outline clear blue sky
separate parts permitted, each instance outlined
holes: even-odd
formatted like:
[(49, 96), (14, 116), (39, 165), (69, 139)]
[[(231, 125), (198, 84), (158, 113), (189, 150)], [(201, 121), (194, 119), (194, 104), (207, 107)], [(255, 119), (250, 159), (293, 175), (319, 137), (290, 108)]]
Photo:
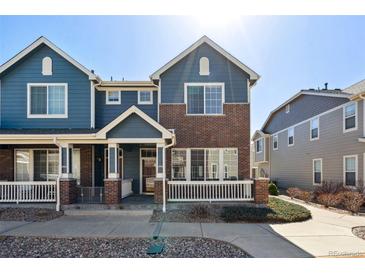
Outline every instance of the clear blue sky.
[(325, 82), (329, 82), (329, 88), (343, 88), (365, 77), (365, 16), (355, 17), (308, 16), (304, 17), (295, 16), (277, 17), (236, 17), (227, 15), (202, 17), (147, 16), (76, 16), (32, 17), (0, 16), (0, 63), (4, 62), (40, 36), (44, 35), (85, 66), (92, 69), (104, 79), (110, 78), (132, 80), (147, 80), (149, 75), (205, 34), (214, 40), (229, 52), (260, 74), (261, 78), (253, 89), (252, 98), (252, 131), (260, 127), (265, 120), (270, 111), (301, 89), (322, 87)]

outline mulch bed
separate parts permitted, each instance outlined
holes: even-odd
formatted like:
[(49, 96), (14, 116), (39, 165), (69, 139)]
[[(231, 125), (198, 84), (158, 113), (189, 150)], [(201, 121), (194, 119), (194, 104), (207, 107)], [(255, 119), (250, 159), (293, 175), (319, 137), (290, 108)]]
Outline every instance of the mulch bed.
[[(121, 239), (103, 238), (57, 238), (35, 237), (0, 237), (0, 257), (5, 258), (78, 258), (84, 257), (87, 258), (145, 258), (153, 257), (162, 258), (246, 258), (251, 256), (237, 247), (226, 242), (204, 238), (194, 238), (190, 237), (184, 238), (167, 238), (156, 240), (141, 238), (125, 238)], [(162, 253), (157, 255), (147, 255), (147, 250), (151, 244), (158, 243), (165, 243), (165, 247)]]
[(365, 226), (357, 226), (359, 227), (355, 227), (352, 229), (352, 233), (356, 236), (364, 240), (365, 240)]
[(168, 222), (199, 223), (278, 223), (299, 222), (307, 220), (311, 218), (311, 214), (309, 210), (300, 205), (294, 204), (274, 197), (270, 197), (268, 205), (259, 207), (254, 204), (244, 204), (226, 205), (222, 206), (218, 205), (202, 204), (193, 205), (189, 208), (176, 209), (170, 210), (164, 213), (160, 210), (155, 210), (149, 222), (157, 222), (161, 221)]
[(0, 208), (0, 221), (22, 221), (37, 222), (48, 221), (59, 217), (63, 215), (62, 211), (57, 212), (57, 211), (51, 209), (41, 208)]

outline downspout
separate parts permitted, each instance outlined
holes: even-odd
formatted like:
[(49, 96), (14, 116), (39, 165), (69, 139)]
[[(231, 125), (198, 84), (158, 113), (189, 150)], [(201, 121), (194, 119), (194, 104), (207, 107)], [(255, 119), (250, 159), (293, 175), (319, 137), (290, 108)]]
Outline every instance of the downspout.
[(172, 141), (169, 145), (165, 146), (164, 147), (164, 166), (165, 166), (163, 174), (163, 209), (162, 209), (164, 214), (166, 211), (166, 184), (165, 186), (166, 178), (166, 149), (167, 149), (175, 145), (176, 143), (176, 138), (174, 133), (172, 136)]
[[(61, 206), (60, 205), (60, 186), (61, 170), (61, 163), (59, 163), (59, 172), (58, 176), (56, 180), (56, 188), (57, 192), (56, 199), (56, 211), (60, 211)], [(54, 137), (53, 140), (54, 144), (59, 148), (60, 148), (60, 144), (57, 141), (57, 137)], [(59, 157), (59, 162), (61, 159), (61, 157)]]

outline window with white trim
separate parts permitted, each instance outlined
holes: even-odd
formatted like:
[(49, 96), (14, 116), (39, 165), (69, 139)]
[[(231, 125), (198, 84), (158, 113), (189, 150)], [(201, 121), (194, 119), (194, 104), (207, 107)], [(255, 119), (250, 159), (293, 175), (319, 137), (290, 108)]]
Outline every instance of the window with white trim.
[(350, 156), (344, 156), (344, 184), (347, 186), (356, 186), (357, 178), (357, 172), (358, 160), (357, 155), (352, 155)]
[(294, 127), (292, 127), (288, 129), (288, 146), (293, 146), (294, 144)]
[(351, 104), (344, 106), (343, 111), (343, 117), (344, 121), (343, 122), (344, 132), (355, 130), (357, 129), (357, 107), (356, 102), (351, 103)]
[(44, 57), (42, 60), (42, 75), (47, 76), (51, 76), (52, 74), (52, 59), (49, 57)]
[(193, 83), (185, 84), (185, 89), (186, 95), (185, 95), (187, 107), (187, 114), (200, 115), (210, 115), (223, 114), (224, 92), (224, 84), (222, 83), (215, 84), (209, 83), (197, 84)]
[(28, 93), (27, 97), (28, 103), (28, 118), (67, 118), (67, 84), (49, 84), (43, 83), (41, 84), (28, 84)]
[(153, 95), (152, 91), (138, 91), (138, 104), (153, 104)]
[(319, 117), (317, 117), (310, 120), (310, 140), (315, 140), (319, 139)]
[(263, 138), (259, 138), (261, 139), (256, 140), (256, 153), (261, 153), (263, 150)]
[(205, 152), (205, 158), (206, 176), (206, 180), (219, 180), (219, 149), (206, 149)]
[(199, 63), (200, 69), (199, 74), (202, 76), (208, 76), (210, 74), (209, 67), (209, 59), (206, 57), (201, 57)]
[(224, 175), (224, 180), (238, 180), (238, 150), (236, 149), (223, 149), (223, 155)]
[(273, 135), (273, 150), (277, 150), (278, 148), (278, 135), (276, 134), (277, 135)]
[(121, 92), (119, 91), (106, 91), (106, 104), (120, 104), (121, 102)]
[(172, 149), (172, 179), (175, 180), (186, 180), (186, 176), (187, 156), (187, 151), (185, 150), (178, 150), (174, 149), (173, 151)]
[(313, 184), (321, 184), (322, 182), (322, 159), (314, 159), (313, 162)]

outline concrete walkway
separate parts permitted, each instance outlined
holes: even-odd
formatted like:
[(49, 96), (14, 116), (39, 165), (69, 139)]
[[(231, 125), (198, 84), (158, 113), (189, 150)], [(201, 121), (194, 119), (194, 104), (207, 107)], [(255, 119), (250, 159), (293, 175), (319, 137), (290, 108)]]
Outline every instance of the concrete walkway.
[(312, 206), (301, 202), (296, 202), (285, 196), (280, 196), (281, 199), (302, 205), (311, 211), (312, 215), (312, 219), (308, 221), (300, 223), (294, 223), (270, 225), (272, 229), (299, 247), (316, 257), (327, 256), (354, 256), (362, 254), (365, 255), (365, 241), (357, 237), (352, 234), (352, 228), (358, 226), (365, 226), (365, 216), (354, 216), (346, 214), (343, 214)]

